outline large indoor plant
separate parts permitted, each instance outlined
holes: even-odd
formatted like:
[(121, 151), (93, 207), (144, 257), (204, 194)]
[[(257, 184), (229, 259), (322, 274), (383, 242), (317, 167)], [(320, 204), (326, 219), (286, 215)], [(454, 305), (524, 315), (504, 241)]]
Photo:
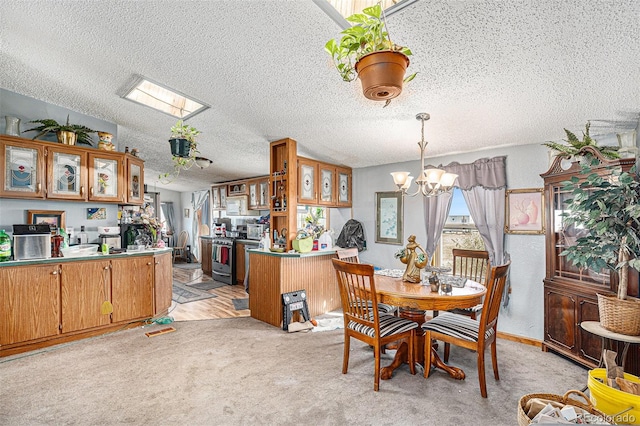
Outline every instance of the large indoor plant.
[(351, 82), (359, 75), (365, 97), (374, 100), (388, 100), (396, 97), (401, 93), (403, 82), (407, 82), (415, 78), (415, 73), (405, 78), (406, 69), (409, 65), (409, 57), (412, 53), (409, 48), (394, 44), (390, 39), (380, 4), (363, 9), (362, 13), (356, 13), (346, 18), (353, 26), (342, 31), (342, 36), (338, 43), (335, 39), (328, 40), (324, 48), (331, 56), (337, 69), (344, 81)]
[(69, 116), (68, 114), (66, 124), (60, 124), (56, 121), (52, 119), (41, 119), (29, 121), (31, 123), (40, 123), (40, 126), (25, 130), (22, 133), (34, 131), (40, 132), (32, 139), (35, 139), (48, 133), (52, 132), (56, 133), (58, 142), (69, 145), (82, 144), (93, 146), (92, 140), (89, 134), (97, 132), (83, 125), (71, 124), (69, 122)]
[[(629, 267), (640, 271), (640, 182), (635, 166), (628, 172), (623, 172), (620, 167), (613, 167), (608, 174), (597, 174), (588, 164), (581, 167), (584, 180), (574, 175), (570, 181), (564, 182), (563, 190), (569, 191), (572, 198), (567, 200), (566, 211), (563, 215), (564, 226), (577, 226), (589, 230), (588, 234), (577, 238), (575, 244), (565, 249), (561, 254), (579, 268), (588, 268), (597, 272), (608, 269), (618, 273), (618, 288), (617, 297), (598, 294), (598, 302), (601, 324), (609, 330), (625, 334), (640, 335), (640, 301), (636, 298), (627, 299)], [(619, 314), (625, 318), (610, 317)]]

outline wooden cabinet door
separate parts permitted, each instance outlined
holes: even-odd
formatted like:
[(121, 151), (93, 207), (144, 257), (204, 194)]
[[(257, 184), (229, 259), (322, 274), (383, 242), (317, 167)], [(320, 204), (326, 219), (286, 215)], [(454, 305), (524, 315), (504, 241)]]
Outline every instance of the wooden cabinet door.
[(0, 140), (0, 163), (2, 166), (0, 174), (0, 197), (19, 198), (45, 198), (45, 150), (44, 145), (31, 141), (24, 141), (19, 138), (3, 136)]
[(575, 353), (577, 341), (576, 335), (577, 317), (576, 319), (577, 305), (578, 301), (575, 295), (561, 292), (551, 288), (545, 287), (545, 340), (571, 353)]
[(257, 209), (259, 205), (259, 186), (258, 181), (254, 180), (248, 182), (249, 190), (249, 209)]
[(325, 164), (319, 164), (318, 168), (319, 182), (319, 194), (317, 202), (321, 205), (333, 206), (337, 204), (336, 193), (336, 167)]
[(221, 186), (220, 189), (220, 208), (224, 210), (227, 206), (226, 200), (227, 196), (227, 186)]
[(96, 260), (79, 262), (63, 263), (61, 268), (62, 332), (66, 333), (110, 324), (111, 319), (109, 314), (102, 314), (101, 309), (103, 302), (111, 300), (111, 272), (109, 260)]
[(212, 209), (215, 210), (220, 210), (221, 208), (220, 193), (220, 187), (215, 187), (215, 186), (211, 188), (212, 196)]
[(122, 154), (118, 153), (97, 152), (95, 153), (89, 153), (89, 201), (116, 202), (124, 202), (123, 183), (125, 174)]
[(236, 242), (236, 258), (235, 262), (236, 272), (236, 282), (240, 285), (244, 284), (244, 279), (246, 271), (245, 268), (245, 244), (243, 243)]
[(113, 308), (112, 319), (114, 323), (144, 318), (153, 316), (154, 308), (153, 300), (154, 290), (153, 286), (154, 272), (154, 260), (152, 256), (136, 256), (136, 257), (112, 259), (112, 279), (111, 283)]
[(47, 264), (32, 266), (4, 267), (0, 268), (0, 345), (7, 345), (57, 335), (60, 327), (60, 264)]
[(47, 199), (57, 199), (87, 201), (88, 173), (87, 160), (88, 156), (87, 153), (71, 146), (59, 145), (61, 146), (50, 146), (46, 148), (47, 178)]
[(343, 207), (351, 207), (352, 203), (352, 174), (351, 169), (336, 167), (337, 179), (337, 205)]
[(269, 179), (265, 178), (258, 182), (258, 208), (260, 209), (269, 210)]
[(299, 204), (315, 205), (317, 202), (317, 183), (318, 167), (316, 161), (300, 158), (298, 158), (298, 195), (297, 199)]
[(157, 315), (167, 312), (171, 305), (172, 301), (172, 287), (173, 283), (172, 266), (172, 253), (163, 253), (154, 256), (154, 276), (155, 286), (154, 290), (155, 294), (155, 309), (154, 314)]
[(203, 273), (212, 276), (212, 240), (208, 238), (200, 238), (201, 244), (202, 261), (201, 261)]
[[(126, 181), (127, 185), (126, 194), (126, 202), (129, 204), (142, 204), (144, 200), (144, 162), (138, 158), (128, 155), (126, 158)], [(161, 206), (155, 206), (156, 211)]]
[(578, 349), (579, 347), (578, 355), (582, 358), (596, 365), (599, 363), (602, 350), (602, 339), (598, 336), (583, 329), (578, 325), (584, 321), (599, 321), (599, 313), (597, 299), (595, 300), (590, 298), (578, 297), (577, 310), (577, 325)]

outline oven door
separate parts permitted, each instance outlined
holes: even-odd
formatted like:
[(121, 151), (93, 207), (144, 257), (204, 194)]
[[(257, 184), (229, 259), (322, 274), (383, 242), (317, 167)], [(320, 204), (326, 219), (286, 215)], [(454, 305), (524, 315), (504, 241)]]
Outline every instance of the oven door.
[(212, 248), (212, 278), (217, 281), (223, 282), (233, 286), (235, 279), (234, 254), (234, 244), (218, 243), (214, 241)]

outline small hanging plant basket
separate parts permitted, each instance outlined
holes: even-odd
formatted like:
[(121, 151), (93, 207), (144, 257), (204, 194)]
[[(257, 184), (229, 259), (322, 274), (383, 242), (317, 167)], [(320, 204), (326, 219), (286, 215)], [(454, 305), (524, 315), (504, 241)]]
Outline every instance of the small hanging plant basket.
[(182, 138), (173, 138), (169, 140), (171, 148), (171, 155), (179, 157), (186, 158), (190, 156), (191, 144), (189, 140)]
[(392, 99), (401, 94), (403, 86), (406, 70), (410, 62), (408, 57), (400, 51), (378, 51), (363, 56), (355, 65), (355, 69), (361, 81), (364, 96), (369, 99), (376, 101)]

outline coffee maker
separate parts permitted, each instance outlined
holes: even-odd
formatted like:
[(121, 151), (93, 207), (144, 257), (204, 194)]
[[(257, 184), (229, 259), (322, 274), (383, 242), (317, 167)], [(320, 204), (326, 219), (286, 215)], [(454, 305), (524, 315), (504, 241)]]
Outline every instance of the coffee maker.
[(99, 235), (99, 244), (106, 244), (109, 248), (109, 250), (118, 250), (122, 248), (121, 244), (120, 227), (117, 226), (113, 227), (98, 227)]

